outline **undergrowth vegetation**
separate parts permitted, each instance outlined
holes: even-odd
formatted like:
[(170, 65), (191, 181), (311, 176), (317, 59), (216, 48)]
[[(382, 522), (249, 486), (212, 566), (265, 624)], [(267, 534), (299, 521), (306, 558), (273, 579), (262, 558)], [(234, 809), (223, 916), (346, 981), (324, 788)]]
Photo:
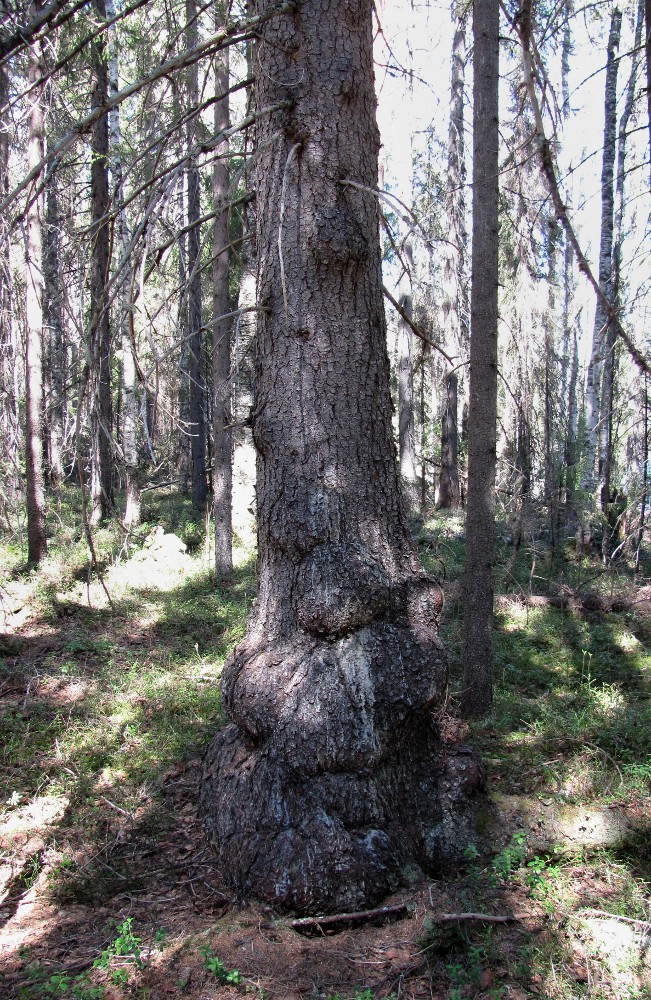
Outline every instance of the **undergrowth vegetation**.
[[(178, 995), (193, 996), (191, 961), (219, 995), (283, 996), (272, 984), (248, 976), (212, 940), (200, 942), (179, 930), (172, 952), (166, 931), (141, 913), (157, 877), (173, 887), (184, 856), (178, 838), (198, 836), (191, 804), (173, 793), (197, 764), (210, 737), (223, 722), (218, 680), (224, 659), (243, 634), (255, 591), (255, 552), (238, 544), (233, 576), (215, 587), (204, 519), (195, 519), (189, 503), (177, 494), (149, 494), (141, 527), (126, 534), (116, 523), (94, 531), (98, 567), (91, 565), (79, 523), (78, 496), (70, 489), (49, 512), (50, 554), (37, 574), (27, 567), (19, 534), (0, 542), (0, 609), (0, 832), (4, 866), (1, 924), (10, 925), (28, 893), (63, 913), (71, 907), (119, 908), (120, 915), (98, 937), (81, 969), (45, 960), (35, 944), (16, 952), (24, 970), (8, 997), (158, 997), (146, 983), (162, 960), (181, 964), (170, 980)], [(651, 767), (651, 593), (621, 565), (605, 574), (597, 563), (571, 553), (552, 564), (542, 549), (522, 550), (516, 569), (508, 574), (509, 544), (502, 538), (498, 560), (495, 644), (495, 712), (488, 721), (454, 731), (482, 751), (492, 791), (560, 807), (626, 809), (635, 831), (619, 843), (590, 849), (540, 851), (520, 828), (488, 858), (470, 845), (465, 868), (440, 882), (459, 912), (514, 915), (525, 903), (538, 922), (526, 934), (501, 923), (461, 922), (442, 925), (429, 913), (412, 964), (442, 999), (541, 996), (562, 1000), (650, 997), (649, 959), (651, 855), (648, 827)], [(460, 519), (438, 516), (420, 527), (419, 542), (425, 565), (443, 579), (447, 599), (440, 631), (450, 657), (451, 678), (448, 714), (453, 717), (461, 673), (463, 533)], [(364, 998), (429, 995), (409, 992), (407, 974), (375, 986), (373, 981), (335, 981), (305, 997)], [(163, 870), (159, 856), (174, 842), (174, 861)], [(187, 881), (190, 888), (200, 880), (194, 869)]]

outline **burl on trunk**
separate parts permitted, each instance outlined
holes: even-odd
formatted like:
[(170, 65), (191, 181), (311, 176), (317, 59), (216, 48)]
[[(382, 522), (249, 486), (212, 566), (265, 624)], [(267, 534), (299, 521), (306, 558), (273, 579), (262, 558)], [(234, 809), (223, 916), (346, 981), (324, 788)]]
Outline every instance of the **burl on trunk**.
[[(364, 0), (301, 0), (265, 25), (255, 47), (257, 111), (285, 102), (283, 110), (261, 115), (257, 123), (258, 285), (259, 318), (253, 435), (257, 451), (257, 497), (259, 528), (259, 597), (246, 636), (224, 668), (221, 690), (232, 722), (215, 737), (205, 760), (201, 799), (202, 815), (226, 877), (236, 890), (303, 913), (371, 905), (397, 885), (406, 873), (432, 869), (457, 850), (467, 831), (468, 809), (463, 805), (482, 782), (479, 765), (470, 750), (443, 748), (431, 716), (447, 685), (446, 658), (435, 628), (443, 597), (437, 582), (421, 570), (403, 515), (393, 441), (376, 201), (378, 147), (372, 60), (371, 5)], [(257, 11), (267, 10), (268, 0), (257, 0)]]

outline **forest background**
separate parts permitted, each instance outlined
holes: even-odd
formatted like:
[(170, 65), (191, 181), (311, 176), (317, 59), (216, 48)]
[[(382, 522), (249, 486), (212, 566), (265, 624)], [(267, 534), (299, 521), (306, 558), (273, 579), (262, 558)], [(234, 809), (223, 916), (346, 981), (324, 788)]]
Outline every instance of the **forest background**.
[[(115, 903), (123, 927), (119, 879), (133, 880), (119, 838), (98, 847), (102, 818), (81, 812), (103, 809), (137, 842), (181, 759), (193, 760), (220, 714), (217, 702), (187, 702), (186, 736), (173, 729), (169, 670), (209, 684), (220, 660), (240, 634), (253, 593), (253, 452), (249, 431), (255, 347), (255, 201), (250, 182), (256, 115), (247, 98), (255, 30), (246, 11), (187, 3), (95, 3), (2, 3), (0, 46), (0, 303), (1, 509), (6, 569), (3, 576), (3, 695), (7, 694), (7, 914), (18, 919), (25, 894), (34, 891), (41, 905)], [(497, 381), (496, 584), (502, 595), (495, 642), (496, 716), (474, 734), (507, 792), (556, 794), (562, 802), (628, 803), (632, 816), (648, 798), (649, 745), (642, 733), (648, 685), (645, 531), (648, 463), (648, 237), (649, 215), (648, 25), (642, 5), (564, 5), (501, 9), (500, 74), (499, 376)], [(468, 9), (388, 4), (376, 10), (376, 76), (383, 147), (379, 191), (397, 448), (405, 494), (425, 563), (450, 583), (444, 632), (452, 658), (452, 699), (460, 690), (464, 502), (467, 496), (468, 358), (470, 343), (471, 14)], [(511, 940), (489, 958), (485, 938), (469, 964), (465, 942), (447, 942), (425, 975), (448, 991), (535, 989)], [(620, 982), (604, 958), (576, 958), (576, 935), (544, 990), (643, 991), (646, 973), (636, 939)], [(600, 859), (617, 890), (587, 900), (645, 924), (644, 856), (632, 821), (623, 853)], [(515, 850), (500, 886), (534, 900), (567, 887), (585, 861), (532, 886), (531, 854)], [(67, 989), (119, 989), (107, 976), (113, 952), (103, 967), (61, 965)], [(56, 984), (36, 961), (29, 976), (21, 957), (13, 989), (51, 996)], [(103, 886), (96, 870), (112, 861), (120, 857), (118, 884)], [(99, 718), (98, 754), (91, 753), (83, 725)], [(134, 983), (155, 974), (149, 961), (128, 965)], [(45, 956), (62, 952), (55, 932), (38, 939)], [(535, 854), (541, 880), (556, 864), (550, 854)], [(527, 780), (514, 777), (533, 752), (534, 768)], [(324, 991), (361, 984), (349, 973)], [(550, 977), (549, 951), (533, 976)], [(129, 752), (142, 756), (132, 773), (124, 764)], [(147, 671), (132, 651), (147, 645)], [(408, 949), (398, 978), (417, 961)], [(269, 971), (259, 974), (260, 988), (271, 989)], [(560, 948), (558, 927), (544, 947)], [(64, 819), (72, 801), (82, 811)]]

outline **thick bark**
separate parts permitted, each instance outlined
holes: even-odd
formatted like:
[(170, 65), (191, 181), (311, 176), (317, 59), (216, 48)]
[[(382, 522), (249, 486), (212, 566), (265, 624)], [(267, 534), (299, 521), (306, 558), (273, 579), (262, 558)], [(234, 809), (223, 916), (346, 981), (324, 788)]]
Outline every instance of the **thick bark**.
[(622, 14), (618, 9), (612, 11), (607, 51), (607, 61), (604, 106), (605, 115), (601, 183), (601, 227), (598, 283), (602, 294), (597, 301), (593, 332), (591, 354), (588, 366), (586, 385), (584, 463), (581, 485), (585, 492), (588, 506), (592, 506), (592, 496), (594, 492), (599, 429), (602, 373), (610, 323), (609, 306), (612, 306), (612, 262), (614, 206), (614, 168), (615, 160), (617, 119), (616, 114), (618, 61), (617, 54), (621, 31)]
[[(42, 245), (45, 220), (43, 195), (39, 194), (31, 200), (26, 221), (26, 392), (25, 436), (26, 446), (26, 496), (28, 531), (28, 559), (30, 563), (39, 563), (46, 553), (44, 472), (43, 467), (43, 380), (42, 357), (43, 327), (43, 262)], [(33, 93), (28, 128), (28, 162), (29, 168), (41, 160), (44, 152), (45, 138), (43, 90), (42, 86)], [(29, 82), (34, 83), (40, 79), (45, 69), (41, 44), (37, 41), (30, 47), (28, 68)], [(36, 0), (30, 6), (30, 17), (37, 17), (41, 10), (40, 0)]]
[(233, 721), (214, 739), (205, 761), (201, 801), (206, 827), (219, 854), (220, 869), (237, 890), (304, 913), (351, 910), (371, 905), (398, 883), (405, 864), (431, 869), (464, 845), (463, 798), (480, 783), (480, 771), (471, 754), (444, 755), (428, 711), (441, 698), (446, 682), (446, 660), (435, 626), (442, 598), (439, 586), (421, 570), (405, 521), (392, 433), (376, 199), (365, 190), (342, 184), (343, 178), (375, 190), (379, 139), (374, 114), (370, 5), (344, 0), (304, 0), (293, 12), (270, 21), (260, 33), (257, 105), (268, 105), (292, 85), (293, 108), (258, 121), (257, 203), (258, 207), (259, 319), (253, 435), (256, 448), (259, 539), (259, 597), (247, 635), (223, 669), (223, 702)]
[[(202, 303), (200, 260), (200, 177), (195, 157), (191, 156), (187, 172), (187, 210), (189, 230), (188, 237), (188, 301), (189, 351), (188, 363), (189, 375), (189, 425), (192, 465), (191, 491), (193, 504), (197, 509), (203, 509), (207, 498), (205, 416), (205, 383), (203, 362)], [(186, 45), (189, 50), (197, 45), (197, 0), (186, 0)], [(195, 63), (187, 69), (187, 100), (189, 109), (197, 107), (199, 100), (198, 65)], [(194, 149), (196, 142), (196, 120), (194, 116), (187, 124), (187, 150)]]
[[(215, 527), (215, 570), (217, 578), (228, 575), (232, 569), (232, 486), (231, 373), (231, 321), (217, 319), (230, 311), (229, 282), (229, 214), (227, 205), (229, 178), (229, 145), (226, 139), (216, 150), (217, 156), (213, 170), (213, 206), (216, 213), (213, 229), (213, 400), (213, 508)], [(217, 55), (215, 78), (216, 94), (227, 94), (229, 71), (228, 52)], [(216, 135), (229, 127), (229, 101), (226, 95), (215, 104), (214, 128)], [(222, 17), (219, 7), (216, 11), (217, 21)]]
[[(91, 141), (91, 207), (92, 229), (90, 295), (91, 303), (90, 335), (91, 353), (91, 484), (92, 516), (95, 521), (109, 517), (114, 509), (113, 460), (112, 432), (113, 428), (113, 414), (111, 384), (111, 339), (109, 310), (105, 295), (110, 263), (110, 243), (108, 159), (109, 153), (108, 130), (108, 114), (98, 116), (93, 126)], [(108, 69), (104, 36), (99, 36), (91, 46), (92, 91), (91, 102), (93, 108), (104, 107), (108, 98)], [(106, 0), (93, 0), (94, 15), (102, 21), (106, 19)]]
[(469, 436), (468, 443), (468, 490), (466, 528), (465, 598), (462, 709), (467, 716), (484, 716), (492, 709), (493, 548), (494, 534), (496, 443), (498, 286), (498, 139), (499, 6), (497, 0), (475, 0), (473, 23), (474, 50), (473, 55), (473, 229), (472, 252)]

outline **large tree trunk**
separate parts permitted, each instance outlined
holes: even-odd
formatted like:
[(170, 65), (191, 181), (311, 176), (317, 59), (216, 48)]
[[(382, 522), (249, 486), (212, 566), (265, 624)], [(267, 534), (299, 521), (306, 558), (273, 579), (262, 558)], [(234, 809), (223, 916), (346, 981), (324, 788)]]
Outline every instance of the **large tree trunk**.
[(206, 758), (200, 805), (223, 872), (237, 890), (298, 911), (326, 911), (370, 905), (398, 883), (407, 863), (430, 869), (464, 843), (462, 811), (454, 803), (479, 782), (479, 769), (471, 755), (445, 759), (429, 712), (446, 689), (446, 659), (435, 629), (442, 598), (439, 586), (421, 570), (405, 521), (390, 422), (391, 407), (380, 272), (377, 201), (367, 189), (377, 188), (378, 131), (374, 121), (371, 6), (346, 0), (303, 0), (296, 10), (264, 25), (258, 47), (257, 104), (261, 108), (292, 95), (285, 111), (260, 118), (257, 137), (259, 307), (256, 394), (252, 429), (256, 447), (259, 538), (259, 597), (246, 637), (223, 669), (223, 702), (233, 721), (213, 741)]
[[(189, 429), (191, 437), (192, 475), (191, 489), (193, 505), (198, 509), (203, 509), (207, 498), (205, 418), (205, 384), (203, 358), (201, 269), (200, 260), (200, 178), (195, 156), (190, 159), (187, 174), (187, 201), (188, 223), (188, 263), (189, 373)], [(186, 0), (186, 43), (188, 50), (196, 46), (198, 37), (196, 0)], [(187, 93), (188, 109), (191, 114), (199, 103), (198, 65), (196, 62), (187, 69)], [(187, 139), (188, 151), (196, 145), (196, 117), (189, 117), (187, 129)]]
[[(102, 114), (93, 126), (91, 141), (91, 201), (92, 235), (90, 296), (91, 300), (90, 336), (92, 369), (90, 374), (92, 391), (91, 412), (91, 482), (92, 516), (94, 521), (109, 517), (114, 509), (113, 465), (113, 412), (111, 386), (111, 341), (109, 309), (106, 294), (110, 262), (110, 242), (108, 161), (109, 151), (107, 114)], [(92, 108), (105, 106), (108, 96), (108, 69), (104, 36), (99, 36), (91, 45), (92, 75)], [(106, 19), (106, 0), (93, 0), (94, 15), (102, 22)]]
[(473, 213), (468, 471), (468, 490), (466, 528), (466, 556), (464, 586), (464, 663), (462, 707), (466, 716), (484, 716), (492, 709), (493, 550), (494, 533), (496, 447), (498, 283), (498, 146), (499, 6), (497, 0), (475, 0), (473, 20), (474, 51), (473, 56)]
[[(213, 429), (213, 507), (215, 526), (215, 570), (217, 578), (228, 575), (232, 569), (232, 456), (231, 403), (231, 347), (230, 343), (231, 321), (218, 318), (229, 312), (229, 213), (227, 205), (229, 178), (229, 142), (225, 140), (218, 145), (213, 173), (213, 204), (216, 214), (213, 229)], [(229, 75), (228, 50), (217, 56), (215, 83), (216, 94), (227, 94)], [(225, 96), (215, 103), (214, 125), (216, 135), (229, 127), (229, 98)], [(216, 28), (223, 21), (219, 6), (216, 11)]]
[[(28, 561), (38, 564), (46, 553), (44, 473), (43, 466), (43, 380), (42, 357), (43, 329), (43, 262), (42, 245), (44, 222), (44, 198), (41, 192), (31, 199), (26, 222), (26, 416), (25, 438), (26, 444), (26, 491), (28, 531)], [(28, 169), (33, 169), (43, 158), (45, 147), (45, 135), (43, 97), (43, 85), (37, 83), (45, 73), (41, 42), (35, 41), (29, 49), (28, 77), (30, 85), (36, 85), (32, 93), (28, 130)], [(30, 17), (36, 17), (42, 4), (36, 0), (30, 6)]]

